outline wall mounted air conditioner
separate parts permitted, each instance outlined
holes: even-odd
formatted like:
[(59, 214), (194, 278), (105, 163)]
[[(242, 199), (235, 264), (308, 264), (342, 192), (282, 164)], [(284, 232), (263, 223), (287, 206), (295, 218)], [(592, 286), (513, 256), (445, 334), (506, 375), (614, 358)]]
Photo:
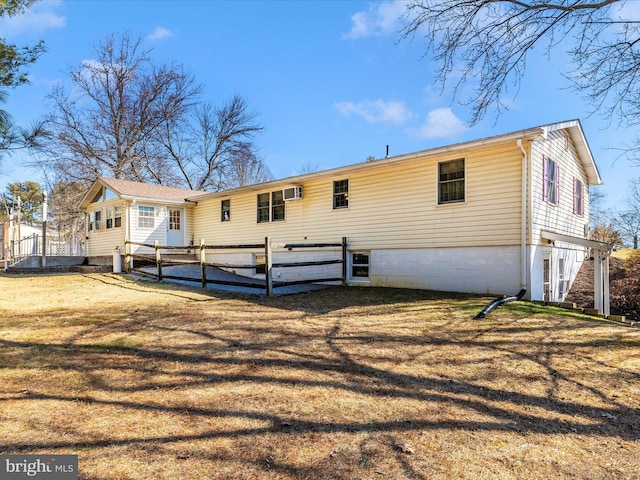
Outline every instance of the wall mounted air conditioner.
[(283, 199), (286, 201), (290, 201), (295, 200), (302, 199), (302, 186), (291, 186), (293, 187), (288, 187), (283, 189)]

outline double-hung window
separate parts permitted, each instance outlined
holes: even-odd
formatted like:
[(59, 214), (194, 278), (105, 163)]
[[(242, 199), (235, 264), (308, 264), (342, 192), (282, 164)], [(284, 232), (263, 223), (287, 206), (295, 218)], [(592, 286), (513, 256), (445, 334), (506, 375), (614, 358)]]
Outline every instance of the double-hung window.
[(113, 228), (113, 208), (109, 207), (108, 206), (105, 210), (106, 223), (105, 224), (107, 229), (109, 229)]
[(257, 223), (263, 223), (273, 221), (281, 221), (285, 220), (285, 203), (282, 190), (277, 190), (277, 191), (262, 193), (257, 195)]
[(121, 206), (118, 206), (114, 207), (114, 224), (115, 228), (118, 228), (122, 226), (122, 208)]
[(573, 208), (573, 212), (575, 215), (584, 216), (584, 183), (577, 178), (574, 178)]
[(456, 203), (465, 201), (465, 159), (451, 160), (453, 161), (442, 162), (438, 164), (438, 204)]
[(139, 205), (138, 208), (138, 228), (155, 228), (155, 211), (154, 207), (147, 206), (143, 206)]
[(96, 212), (95, 210), (95, 222), (94, 227), (96, 231), (99, 231), (101, 228), (101, 222), (102, 212), (101, 210), (97, 210)]
[(230, 221), (230, 199), (226, 199), (221, 201), (221, 222), (226, 222)]
[(343, 180), (335, 181), (333, 183), (333, 209), (337, 209), (348, 208), (349, 200), (349, 182), (348, 178)]
[(543, 200), (548, 203), (554, 205), (559, 205), (559, 179), (560, 173), (558, 164), (547, 156), (543, 156)]

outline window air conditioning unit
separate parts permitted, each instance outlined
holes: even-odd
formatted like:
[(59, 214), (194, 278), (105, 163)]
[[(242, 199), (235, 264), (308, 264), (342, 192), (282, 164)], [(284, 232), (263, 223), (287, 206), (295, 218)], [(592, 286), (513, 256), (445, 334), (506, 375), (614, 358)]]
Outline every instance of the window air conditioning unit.
[(288, 187), (283, 189), (283, 198), (286, 202), (287, 201), (297, 200), (302, 198), (302, 186), (291, 186), (293, 187)]

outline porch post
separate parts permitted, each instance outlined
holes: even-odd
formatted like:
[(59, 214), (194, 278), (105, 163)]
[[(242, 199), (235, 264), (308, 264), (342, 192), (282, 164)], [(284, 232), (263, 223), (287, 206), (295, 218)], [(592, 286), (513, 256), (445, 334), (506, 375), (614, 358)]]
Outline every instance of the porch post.
[(200, 239), (200, 262), (201, 270), (202, 288), (205, 289), (207, 288), (206, 265), (205, 239)]
[(156, 262), (157, 264), (157, 270), (158, 280), (162, 282), (162, 262), (159, 245), (159, 241), (155, 239), (154, 245)]
[(599, 249), (594, 249), (594, 309), (598, 311), (598, 313), (603, 313), (603, 282), (602, 262), (601, 253)]
[(604, 259), (603, 270), (603, 306), (604, 308), (603, 313), (606, 315), (610, 315), (610, 298), (609, 275), (609, 261), (610, 255), (606, 254)]
[(348, 251), (347, 250), (347, 237), (342, 237), (342, 286), (346, 286), (347, 284), (347, 260), (348, 262), (347, 255)]
[(265, 269), (266, 291), (266, 296), (272, 296), (273, 292), (272, 266), (272, 255), (270, 239), (269, 237), (265, 237)]

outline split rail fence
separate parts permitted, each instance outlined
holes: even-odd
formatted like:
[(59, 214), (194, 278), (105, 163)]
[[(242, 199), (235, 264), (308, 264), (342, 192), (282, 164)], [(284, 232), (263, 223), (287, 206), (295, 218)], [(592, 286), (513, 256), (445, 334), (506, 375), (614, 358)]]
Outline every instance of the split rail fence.
[[(125, 241), (125, 268), (130, 271), (157, 278), (158, 280), (169, 279), (197, 282), (201, 282), (202, 288), (206, 289), (209, 284), (218, 284), (245, 287), (254, 289), (265, 290), (267, 296), (273, 295), (274, 288), (292, 285), (333, 282), (339, 282), (346, 286), (347, 270), (347, 238), (343, 237), (341, 242), (335, 243), (286, 244), (277, 246), (283, 252), (310, 249), (335, 249), (340, 255), (338, 259), (312, 260), (299, 262), (273, 262), (273, 247), (269, 237), (265, 237), (265, 243), (230, 245), (206, 245), (202, 239), (199, 246), (161, 246), (157, 240), (154, 244), (148, 244), (129, 241)], [(341, 264), (341, 276), (314, 278), (290, 281), (273, 281), (273, 269), (307, 267), (328, 265)], [(206, 262), (207, 252), (235, 250), (257, 252), (265, 258), (264, 264), (235, 264)], [(206, 267), (234, 270), (236, 269), (253, 270), (264, 267), (265, 275), (264, 281), (258, 278), (247, 277), (247, 281), (207, 278)], [(163, 267), (174, 265), (200, 265), (200, 278), (167, 274), (163, 271)], [(131, 253), (131, 246), (153, 248), (154, 255)], [(155, 265), (155, 273), (135, 267), (136, 260), (138, 264)], [(185, 252), (196, 252), (193, 259), (181, 259)], [(170, 252), (180, 252), (177, 256)]]

